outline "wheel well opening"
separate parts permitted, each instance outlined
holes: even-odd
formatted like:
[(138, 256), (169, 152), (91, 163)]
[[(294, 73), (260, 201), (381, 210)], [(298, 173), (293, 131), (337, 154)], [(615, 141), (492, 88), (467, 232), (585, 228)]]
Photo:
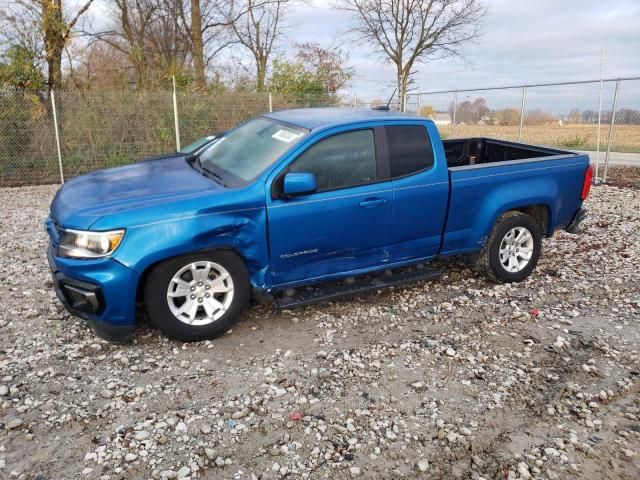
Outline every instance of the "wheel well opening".
[(526, 214), (532, 217), (536, 222), (539, 226), (543, 236), (549, 236), (549, 206), (542, 204), (537, 204), (535, 205), (531, 205), (514, 209), (515, 210)]
[(144, 302), (144, 288), (147, 280), (150, 274), (156, 266), (168, 260), (185, 255), (197, 253), (203, 253), (217, 251), (230, 251), (237, 255), (246, 264), (246, 259), (233, 247), (222, 246), (194, 252), (187, 253), (161, 259), (149, 265), (141, 274), (138, 281), (136, 292), (136, 303), (142, 306)]

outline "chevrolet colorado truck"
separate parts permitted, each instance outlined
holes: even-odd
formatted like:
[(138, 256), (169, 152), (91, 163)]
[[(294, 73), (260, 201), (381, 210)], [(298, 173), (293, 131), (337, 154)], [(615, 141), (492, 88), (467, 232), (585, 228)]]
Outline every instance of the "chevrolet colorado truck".
[(282, 111), (258, 116), (225, 133), (196, 153), (176, 155), (79, 176), (62, 185), (53, 200), (45, 225), (51, 240), (48, 257), (58, 298), (71, 313), (87, 319), (100, 335), (116, 341), (130, 341), (138, 317), (145, 309), (151, 321), (168, 336), (184, 341), (206, 340), (227, 332), (239, 319), (253, 298), (274, 298), (283, 308), (435, 276), (424, 264), (439, 257), (474, 254), (478, 270), (495, 282), (520, 282), (532, 272), (541, 253), (542, 240), (561, 228), (575, 233), (587, 213), (582, 207), (591, 185), (591, 169), (586, 155), (486, 138), (442, 140), (433, 122), (424, 118), (383, 111), (322, 108)]

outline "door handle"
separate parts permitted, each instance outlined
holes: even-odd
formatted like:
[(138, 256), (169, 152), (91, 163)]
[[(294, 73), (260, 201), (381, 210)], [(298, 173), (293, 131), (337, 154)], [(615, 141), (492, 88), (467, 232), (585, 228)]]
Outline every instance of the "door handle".
[(364, 208), (373, 208), (382, 205), (386, 203), (386, 200), (382, 198), (372, 198), (361, 201), (359, 205)]

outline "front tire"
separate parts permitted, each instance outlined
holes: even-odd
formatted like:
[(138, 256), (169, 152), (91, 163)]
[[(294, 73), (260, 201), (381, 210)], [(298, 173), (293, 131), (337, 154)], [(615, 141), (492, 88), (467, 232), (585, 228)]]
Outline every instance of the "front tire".
[(249, 304), (251, 291), (246, 268), (241, 258), (231, 251), (217, 251), (206, 253), (185, 255), (167, 260), (153, 267), (148, 276), (144, 291), (145, 306), (152, 322), (164, 333), (171, 338), (183, 341), (198, 341), (215, 338), (227, 332), (239, 319)]
[(516, 211), (510, 211), (502, 215), (496, 223), (480, 255), (477, 266), (480, 273), (497, 283), (510, 282), (520, 282), (529, 276), (537, 264), (541, 253), (542, 243), (542, 235), (538, 223), (529, 215)]

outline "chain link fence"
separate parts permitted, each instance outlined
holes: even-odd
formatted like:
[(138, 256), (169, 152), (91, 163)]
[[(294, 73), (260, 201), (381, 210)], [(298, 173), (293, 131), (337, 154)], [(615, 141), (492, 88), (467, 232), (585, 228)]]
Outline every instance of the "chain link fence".
[(406, 96), (406, 111), (413, 112), (433, 118), (444, 138), (467, 137), (489, 137), (555, 147), (589, 153), (593, 164), (597, 169), (597, 178), (604, 182), (640, 186), (640, 77), (623, 79), (612, 79), (577, 82), (450, 91), (415, 93)]
[[(254, 93), (177, 91), (174, 96), (172, 92), (98, 92), (66, 91), (54, 92), (55, 110), (50, 93), (32, 92), (0, 91), (0, 186), (15, 186), (61, 182), (60, 165), (65, 179), (99, 169), (129, 164), (147, 157), (175, 151), (178, 143), (184, 146), (202, 137), (227, 130), (244, 120), (268, 111), (292, 108), (337, 105), (339, 101), (338, 97), (327, 95), (293, 95)], [(60, 141), (60, 158), (57, 151), (55, 123), (56, 119)], [(179, 126), (176, 130), (176, 112)]]
[(39, 183), (52, 183), (59, 182), (58, 158), (56, 152), (55, 131), (53, 127), (51, 103), (46, 93), (28, 93), (0, 92), (0, 185), (5, 186)]
[[(60, 165), (65, 179), (94, 170), (128, 164), (147, 157), (174, 151), (179, 143), (184, 146), (204, 136), (227, 130), (242, 121), (266, 111), (302, 107), (335, 106), (342, 104), (337, 96), (226, 92), (216, 93), (177, 90), (177, 92), (98, 92), (68, 91), (55, 92), (55, 110), (50, 93), (43, 92), (0, 91), (0, 186), (13, 186), (60, 182)], [(483, 136), (588, 152), (597, 168), (597, 178), (610, 183), (640, 185), (640, 77), (627, 79), (421, 93), (406, 95), (406, 110), (434, 119), (444, 138)], [(355, 96), (344, 101), (344, 106), (364, 106)], [(57, 121), (61, 149), (58, 157), (55, 121)]]

